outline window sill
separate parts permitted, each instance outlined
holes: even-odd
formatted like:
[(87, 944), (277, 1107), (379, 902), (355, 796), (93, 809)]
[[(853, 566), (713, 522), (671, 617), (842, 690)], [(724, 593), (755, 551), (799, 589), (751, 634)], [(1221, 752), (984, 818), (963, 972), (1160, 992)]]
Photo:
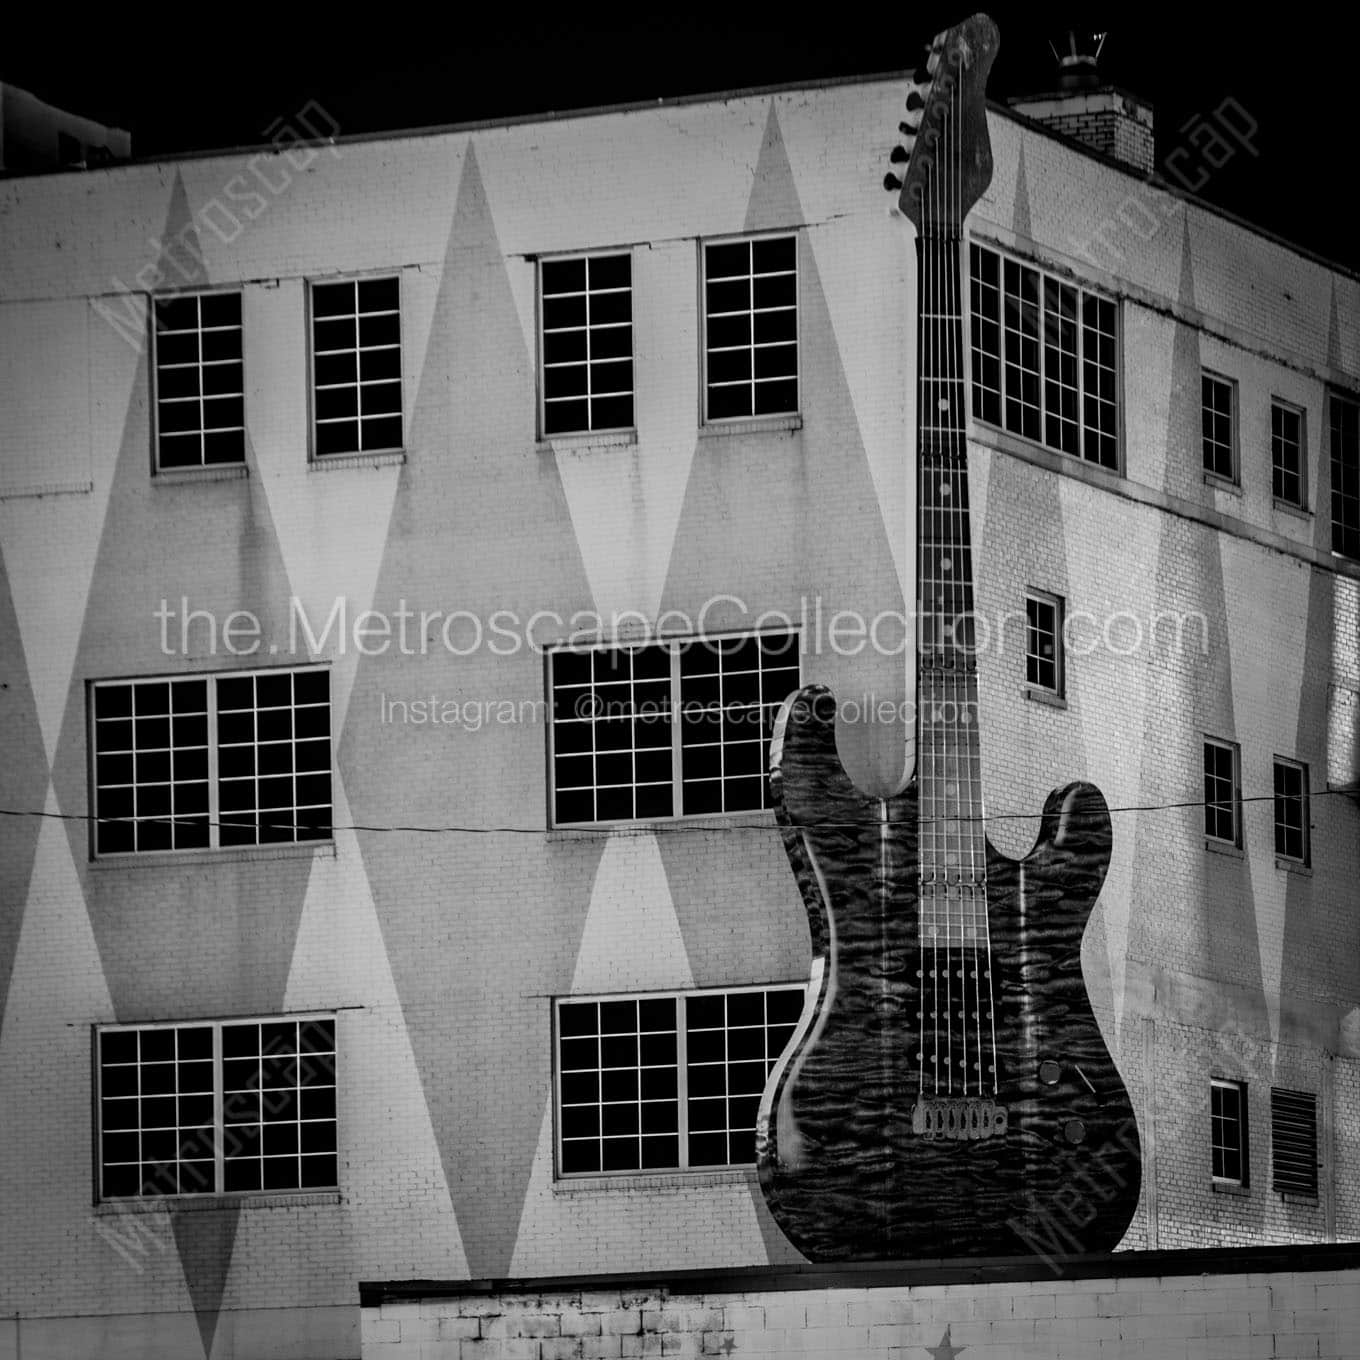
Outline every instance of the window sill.
[(1297, 1192), (1279, 1191), (1280, 1199), (1285, 1203), (1314, 1208), (1318, 1208), (1320, 1201), (1317, 1194), (1310, 1195)]
[[(1122, 485), (1127, 481), (1122, 468), (1111, 468), (1101, 463), (1084, 459), (1078, 455), (1061, 452), (1039, 442), (1022, 437), (1000, 427), (988, 424), (969, 414), (966, 439), (991, 449), (1014, 455), (1034, 465), (1066, 475), (1075, 476), (1096, 486), (1110, 488)], [(1122, 465), (1123, 450), (1121, 446), (1120, 455)]]
[(697, 1188), (748, 1184), (754, 1168), (746, 1167), (700, 1169), (689, 1171), (628, 1172), (561, 1178), (554, 1178), (552, 1192), (554, 1196), (566, 1196), (615, 1192), (658, 1191), (690, 1191)]
[(1226, 493), (1241, 497), (1243, 492), (1240, 482), (1207, 470), (1203, 472), (1203, 480), (1205, 484)]
[(1052, 691), (1032, 686), (1026, 686), (1024, 692), (1026, 699), (1065, 711), (1068, 706), (1065, 697)]
[[(680, 826), (691, 832), (707, 830), (730, 832), (744, 828), (763, 829), (777, 824), (772, 808), (719, 814), (707, 813), (662, 818), (549, 825), (544, 829), (548, 844), (568, 842), (594, 836), (604, 837), (619, 832), (634, 834), (652, 832), (664, 834), (669, 828)], [(737, 819), (750, 819), (744, 822)]]
[(1276, 854), (1275, 867), (1279, 870), (1307, 877), (1313, 877), (1313, 870), (1311, 864)]
[(340, 1190), (330, 1191), (275, 1192), (242, 1192), (195, 1196), (172, 1196), (106, 1200), (95, 1203), (92, 1209), (96, 1217), (113, 1217), (128, 1214), (140, 1214), (171, 1211), (180, 1212), (219, 1212), (238, 1209), (267, 1209), (338, 1205), (344, 1202)]
[(285, 845), (227, 847), (215, 849), (193, 849), (116, 854), (89, 858), (89, 868), (96, 870), (112, 870), (134, 868), (173, 868), (187, 865), (214, 864), (314, 857), (336, 858), (335, 842), (331, 840)]
[(539, 439), (536, 443), (536, 449), (542, 453), (560, 453), (588, 451), (593, 449), (636, 445), (638, 441), (636, 428), (626, 430), (572, 433), (549, 436)]
[(8, 486), (0, 485), (0, 501), (11, 499), (36, 498), (52, 495), (79, 494), (90, 494), (93, 490), (93, 482), (88, 480), (46, 483), (29, 486)]
[(1314, 517), (1312, 511), (1306, 507), (1289, 502), (1276, 497), (1272, 497), (1272, 504), (1274, 509), (1306, 521), (1311, 521)]
[(408, 456), (404, 450), (383, 451), (313, 456), (307, 463), (308, 472), (332, 471), (346, 468), (379, 467), (405, 464)]
[(1215, 1180), (1211, 1182), (1213, 1193), (1249, 1198), (1251, 1193), (1250, 1187), (1239, 1183)]
[(1229, 843), (1205, 838), (1205, 849), (1213, 853), (1239, 859), (1245, 858), (1243, 847)]
[(791, 432), (803, 429), (803, 419), (801, 414), (796, 414), (748, 417), (724, 421), (705, 422), (700, 425), (698, 435), (700, 439), (727, 438), (770, 432)]
[(249, 469), (245, 463), (190, 468), (159, 469), (154, 472), (152, 478), (153, 485), (173, 486), (190, 484), (242, 480), (249, 478)]

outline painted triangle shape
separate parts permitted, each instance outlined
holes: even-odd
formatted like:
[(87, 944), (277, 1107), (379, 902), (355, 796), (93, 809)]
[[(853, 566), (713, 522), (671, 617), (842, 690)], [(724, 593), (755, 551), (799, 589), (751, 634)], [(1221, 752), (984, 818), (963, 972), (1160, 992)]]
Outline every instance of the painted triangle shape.
[(210, 1360), (227, 1277), (233, 1255), (240, 1212), (240, 1204), (222, 1205), (210, 1212), (171, 1209), (170, 1215), (171, 1227), (202, 1343), (204, 1360)]

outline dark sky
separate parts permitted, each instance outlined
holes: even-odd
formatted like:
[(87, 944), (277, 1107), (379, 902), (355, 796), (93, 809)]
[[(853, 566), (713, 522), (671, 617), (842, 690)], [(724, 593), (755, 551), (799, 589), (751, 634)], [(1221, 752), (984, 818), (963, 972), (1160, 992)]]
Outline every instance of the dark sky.
[[(466, 5), (427, 13), (397, 6), (312, 13), (312, 27), (294, 29), (296, 11), (240, 7), (239, 34), (220, 28), (223, 10), (128, 11), (104, 31), (56, 5), (49, 33), (39, 23), (0, 51), (0, 78), (78, 112), (131, 129), (136, 155), (265, 142), (269, 126), (316, 99), (346, 133), (460, 122), (836, 76), (911, 69), (932, 35), (968, 11), (955, 7), (899, 7), (891, 22), (836, 7), (795, 20), (793, 8), (727, 21), (701, 17), (725, 8), (709, 4), (676, 17), (540, 20), (522, 8), (511, 18), (465, 19)], [(1352, 203), (1357, 194), (1352, 22), (1275, 9), (1272, 24), (1250, 20), (1246, 7), (1224, 15), (1180, 12), (1172, 18), (1127, 2), (1081, 9), (1078, 21), (1109, 29), (1101, 63), (1106, 78), (1155, 102), (1159, 162), (1186, 146), (1174, 163), (1186, 169), (1205, 164), (1181, 126), (1190, 118), (1209, 119), (1230, 98), (1260, 127), (1199, 190), (1207, 199), (1341, 263), (1360, 270), (1360, 236)], [(1051, 85), (1054, 65), (1046, 40), (1072, 17), (1053, 5), (992, 5), (1003, 38), (988, 94), (997, 99)]]

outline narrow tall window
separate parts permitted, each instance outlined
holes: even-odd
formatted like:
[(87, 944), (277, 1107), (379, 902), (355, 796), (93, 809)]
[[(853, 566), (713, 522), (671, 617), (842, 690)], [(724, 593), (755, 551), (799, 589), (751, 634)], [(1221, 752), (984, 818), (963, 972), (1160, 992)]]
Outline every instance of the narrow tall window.
[(1278, 856), (1302, 864), (1309, 863), (1309, 825), (1308, 768), (1305, 764), (1276, 757), (1274, 761), (1274, 813), (1275, 851)]
[(314, 454), (320, 456), (399, 451), (403, 444), (400, 281), (396, 276), (311, 285), (312, 329)]
[(1231, 380), (1206, 372), (1202, 376), (1202, 441), (1203, 465), (1205, 472), (1231, 482), (1237, 482), (1236, 433), (1236, 385)]
[(1331, 457), (1332, 547), (1334, 551), (1348, 557), (1360, 559), (1360, 402), (1335, 392), (1328, 392)]
[(705, 355), (706, 418), (711, 421), (797, 412), (798, 408), (798, 303), (796, 238), (785, 236), (704, 245)]
[(96, 1032), (100, 1199), (292, 1191), (334, 1187), (338, 1183), (335, 1022), (333, 1015), (257, 1020), (102, 1027)]
[(241, 293), (227, 292), (154, 299), (154, 341), (156, 388), (156, 435), (157, 467), (162, 470), (237, 464), (244, 461), (244, 392)]
[(1059, 696), (1063, 693), (1064, 675), (1062, 639), (1063, 605), (1061, 598), (1038, 591), (1029, 591), (1026, 596), (1027, 631), (1026, 636), (1026, 682), (1032, 688)]
[(1306, 507), (1304, 412), (1299, 408), (1273, 399), (1271, 411), (1272, 492), (1275, 498), (1286, 504), (1302, 508)]
[(970, 248), (970, 306), (973, 414), (978, 419), (1054, 449), (1112, 469), (1118, 469), (1118, 344), (1116, 303), (1060, 278), (974, 243)]
[(1215, 1181), (1244, 1186), (1249, 1185), (1249, 1167), (1246, 1083), (1214, 1079), (1211, 1083), (1211, 1154), (1212, 1176)]
[(1318, 1192), (1317, 1096), (1313, 1093), (1276, 1088), (1271, 1090), (1273, 1190), (1282, 1193), (1316, 1197)]
[(1240, 784), (1238, 747), (1234, 744), (1206, 737), (1203, 750), (1205, 836), (1211, 840), (1238, 846), (1240, 842)]
[(542, 431), (545, 436), (628, 429), (634, 425), (634, 388), (631, 255), (621, 253), (542, 261), (540, 268), (541, 307)]

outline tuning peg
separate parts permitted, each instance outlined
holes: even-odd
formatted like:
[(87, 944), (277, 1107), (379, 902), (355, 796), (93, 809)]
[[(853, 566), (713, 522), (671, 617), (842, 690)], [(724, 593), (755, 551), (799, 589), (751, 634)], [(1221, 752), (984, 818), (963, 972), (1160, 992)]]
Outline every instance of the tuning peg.
[(910, 149), (901, 145), (895, 145), (890, 154), (890, 162), (897, 164), (904, 164), (910, 159)]
[(919, 131), (919, 121), (915, 124), (904, 121), (899, 123), (899, 131), (908, 141), (913, 140)]
[(902, 180), (891, 172), (884, 176), (883, 186), (886, 191), (894, 193), (900, 192), (902, 187)]
[(925, 101), (918, 89), (913, 88), (908, 94), (905, 102), (905, 106), (908, 113), (919, 112), (923, 110), (925, 106)]
[(914, 70), (910, 78), (910, 84), (923, 88), (928, 88), (932, 82), (932, 72), (928, 67), (922, 66)]

